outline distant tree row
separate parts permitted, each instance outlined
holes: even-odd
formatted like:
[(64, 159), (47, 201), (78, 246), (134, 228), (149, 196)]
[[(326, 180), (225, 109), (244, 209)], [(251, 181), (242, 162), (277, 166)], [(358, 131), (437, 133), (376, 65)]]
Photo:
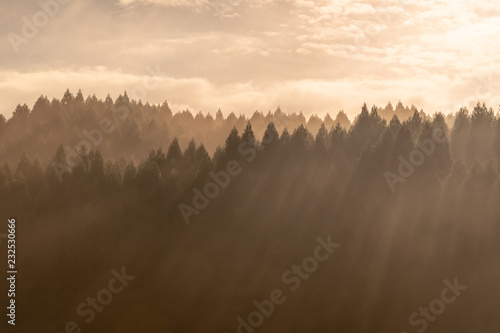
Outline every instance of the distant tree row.
[[(369, 110), (365, 104), (349, 130), (338, 123), (329, 129), (322, 122), (315, 136), (302, 124), (290, 133), (286, 127), (280, 134), (273, 122), (269, 123), (261, 138), (253, 132), (253, 125), (249, 120), (241, 135), (236, 126), (231, 130), (223, 146), (218, 146), (213, 155), (208, 152), (204, 144), (192, 139), (183, 151), (177, 138), (173, 139), (165, 153), (161, 147), (150, 152), (148, 157), (138, 163), (124, 158), (115, 159), (103, 156), (99, 148), (87, 150), (84, 146), (78, 151), (73, 151), (72, 155), (61, 145), (47, 164), (24, 153), (13, 170), (5, 160), (0, 172), (0, 185), (4, 194), (17, 193), (13, 197), (21, 198), (24, 205), (32, 204), (39, 209), (70, 202), (95, 193), (133, 189), (142, 199), (174, 203), (191, 194), (190, 189), (207, 181), (210, 172), (224, 169), (230, 160), (266, 167), (266, 163), (277, 163), (294, 167), (316, 163), (325, 166), (328, 175), (338, 177), (338, 187), (343, 183), (350, 192), (357, 187), (352, 184), (376, 184), (382, 192), (388, 189), (384, 173), (388, 171), (396, 173), (402, 158), (408, 159), (411, 153), (419, 147), (419, 143), (431, 138), (436, 128), (444, 132), (444, 142), (437, 144), (423, 166), (417, 168), (417, 174), (438, 183), (449, 181), (452, 175), (464, 180), (466, 176), (479, 170), (489, 170), (492, 181), (498, 178), (498, 167), (500, 160), (500, 120), (495, 117), (493, 110), (478, 104), (470, 115), (465, 108), (459, 111), (453, 128), (449, 129), (442, 114), (437, 114), (432, 118), (423, 119), (417, 110), (407, 121), (401, 122), (395, 114), (389, 123), (381, 118), (376, 107)], [(257, 156), (259, 163), (251, 163)], [(416, 175), (410, 182), (420, 178)], [(398, 187), (408, 186), (406, 182)], [(402, 184), (405, 179), (399, 178)]]
[[(83, 141), (89, 142), (91, 148), (98, 149), (109, 158), (118, 158), (122, 156), (139, 161), (147, 156), (144, 152), (159, 145), (167, 145), (176, 136), (182, 147), (186, 147), (191, 138), (204, 143), (208, 151), (212, 153), (234, 126), (241, 131), (250, 120), (257, 133), (263, 133), (268, 123), (274, 122), (279, 130), (295, 128), (302, 124), (315, 134), (323, 122), (328, 129), (336, 123), (340, 123), (345, 128), (349, 128), (350, 122), (346, 114), (341, 110), (334, 120), (328, 114), (323, 120), (314, 114), (307, 121), (303, 114), (286, 114), (279, 108), (273, 113), (264, 114), (256, 111), (250, 119), (243, 115), (236, 116), (232, 111), (226, 118), (219, 109), (213, 117), (210, 113), (205, 115), (200, 112), (194, 114), (187, 110), (173, 114), (167, 102), (157, 105), (129, 99), (126, 92), (114, 100), (109, 96), (104, 100), (98, 99), (95, 95), (84, 98), (81, 90), (74, 96), (68, 89), (62, 98), (49, 100), (46, 96), (40, 96), (31, 110), (26, 104), (17, 106), (9, 120), (0, 114), (0, 157), (12, 163), (18, 160), (22, 152), (26, 152), (29, 156), (37, 157), (41, 162), (47, 162), (53, 152), (62, 144), (73, 149)], [(108, 122), (109, 133), (104, 132), (102, 141), (94, 130), (100, 130), (101, 122)]]

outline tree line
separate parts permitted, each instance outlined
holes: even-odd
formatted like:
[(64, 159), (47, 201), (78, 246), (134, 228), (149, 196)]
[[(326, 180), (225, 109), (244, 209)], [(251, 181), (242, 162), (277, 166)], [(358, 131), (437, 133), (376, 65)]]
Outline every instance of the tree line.
[[(44, 164), (27, 151), (15, 164), (4, 162), (0, 170), (0, 201), (11, 211), (18, 212), (19, 232), (27, 246), (20, 256), (25, 272), (19, 299), (31, 320), (25, 328), (45, 327), (56, 331), (55, 323), (81, 301), (63, 290), (76, 290), (78, 295), (93, 295), (100, 285), (89, 282), (88, 276), (106, 276), (111, 269), (123, 264), (137, 279), (127, 295), (94, 324), (96, 332), (118, 326), (125, 332), (139, 326), (150, 331), (234, 331), (238, 317), (254, 311), (253, 300), (263, 300), (281, 281), (281, 274), (313, 250), (318, 236), (332, 235), (332, 240), (342, 245), (331, 259), (286, 302), (262, 330), (313, 331), (409, 331), (408, 316), (434, 297), (443, 280), (456, 277), (470, 289), (432, 325), (434, 329), (467, 332), (496, 314), (496, 308), (476, 304), (495, 304), (498, 287), (491, 278), (497, 272), (500, 211), (500, 120), (492, 109), (478, 103), (471, 112), (464, 108), (451, 117), (439, 113), (429, 116), (415, 109), (406, 120), (394, 114), (387, 120), (381, 116), (381, 108), (364, 106), (351, 125), (319, 122), (317, 131), (311, 132), (309, 122), (280, 129), (272, 120), (259, 135), (252, 119), (245, 119), (241, 129), (233, 124), (212, 153), (202, 140), (190, 138), (184, 146), (174, 131), (167, 147), (158, 141), (141, 161), (108, 155), (105, 141), (99, 147), (70, 156), (61, 141)], [(422, 142), (430, 142), (437, 129), (445, 135), (421, 165), (392, 191), (384, 174), (397, 171), (403, 158), (407, 160)], [(201, 210), (192, 203), (199, 190), (205, 197), (207, 184), (214, 183), (214, 177), (236, 162), (240, 169)], [(55, 310), (53, 314), (40, 314), (37, 298)], [(196, 209), (187, 225), (182, 204)], [(108, 117), (123, 115), (120, 105)], [(57, 290), (44, 283), (48, 279)], [(41, 279), (28, 279), (35, 274)]]

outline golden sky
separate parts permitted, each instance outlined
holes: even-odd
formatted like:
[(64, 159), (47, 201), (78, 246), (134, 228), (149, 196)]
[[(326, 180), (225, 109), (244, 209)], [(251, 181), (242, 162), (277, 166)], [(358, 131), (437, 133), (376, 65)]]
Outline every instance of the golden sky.
[[(386, 0), (364, 1), (345, 0), (325, 1), (281, 0), (41, 0), (45, 8), (37, 1), (3, 1), (0, 5), (0, 27), (3, 37), (0, 42), (0, 112), (9, 118), (17, 103), (27, 103), (31, 108), (40, 94), (60, 98), (67, 87), (74, 92), (81, 88), (85, 96), (94, 93), (102, 99), (109, 93), (115, 98), (126, 89), (130, 96), (154, 103), (167, 100), (174, 112), (184, 109), (214, 113), (220, 107), (224, 113), (251, 114), (256, 110), (267, 112), (281, 105), (282, 111), (324, 115), (328, 112), (333, 115), (343, 108), (351, 117), (358, 112), (363, 103), (382, 105), (400, 100), (407, 104), (414, 104), (428, 113), (457, 111), (460, 106), (482, 101), (497, 109), (500, 79), (498, 72), (500, 52), (500, 6), (494, 1), (444, 0)], [(29, 30), (29, 24), (38, 31)]]

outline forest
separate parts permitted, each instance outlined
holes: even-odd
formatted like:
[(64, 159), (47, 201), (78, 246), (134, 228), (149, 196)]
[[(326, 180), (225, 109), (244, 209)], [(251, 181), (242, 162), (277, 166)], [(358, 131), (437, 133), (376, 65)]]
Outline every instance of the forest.
[[(9, 120), (0, 115), (0, 199), (4, 221), (15, 216), (18, 226), (20, 275), (18, 301), (22, 306), (21, 331), (65, 332), (66, 322), (75, 321), (83, 331), (96, 332), (403, 332), (494, 332), (500, 325), (497, 315), (500, 287), (495, 281), (500, 271), (500, 205), (500, 118), (492, 107), (479, 103), (472, 109), (463, 108), (451, 114), (425, 112), (412, 105), (364, 106), (352, 121), (343, 110), (334, 117), (305, 116), (280, 110), (266, 114), (255, 110), (253, 116), (193, 113), (189, 110), (173, 113), (167, 102), (157, 106), (129, 99), (126, 92), (114, 100), (109, 96), (104, 100), (67, 90), (61, 100), (40, 96), (31, 110), (26, 104), (18, 106)], [(113, 272), (123, 268), (136, 278), (88, 323), (76, 310), (79, 304), (106, 286)], [(425, 315), (418, 311), (440, 296), (444, 283), (456, 280), (468, 287), (437, 315)], [(305, 262), (328, 239), (336, 245), (327, 258), (307, 275), (292, 266)], [(269, 299), (274, 299), (273, 311), (269, 311)], [(294, 289), (282, 281), (294, 281)]]

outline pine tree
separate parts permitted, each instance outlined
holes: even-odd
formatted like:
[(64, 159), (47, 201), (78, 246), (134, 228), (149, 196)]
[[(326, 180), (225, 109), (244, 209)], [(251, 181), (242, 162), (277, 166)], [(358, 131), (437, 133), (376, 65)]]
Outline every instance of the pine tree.
[(254, 146), (258, 145), (257, 144), (255, 136), (250, 122), (248, 122), (246, 126), (243, 135), (242, 133), (241, 141), (247, 143), (247, 145)]
[(328, 145), (328, 133), (324, 124), (322, 123), (318, 132), (315, 139), (314, 150), (316, 156), (324, 158), (326, 154), (328, 148), (327, 143)]
[(174, 137), (169, 147), (166, 157), (166, 163), (169, 165), (176, 165), (181, 162), (183, 156), (177, 137)]
[(135, 184), (135, 180), (137, 171), (135, 167), (133, 162), (129, 162), (126, 167), (123, 176), (123, 185), (129, 188), (133, 186)]
[(66, 106), (71, 105), (72, 101), (73, 103), (74, 97), (72, 93), (71, 93), (69, 89), (67, 89), (61, 101), (62, 105)]
[(241, 137), (239, 136), (238, 131), (234, 126), (230, 133), (225, 142), (225, 149), (224, 147), (225, 156), (228, 161), (231, 160), (238, 160), (239, 153), (238, 152), (238, 147), (241, 141)]

